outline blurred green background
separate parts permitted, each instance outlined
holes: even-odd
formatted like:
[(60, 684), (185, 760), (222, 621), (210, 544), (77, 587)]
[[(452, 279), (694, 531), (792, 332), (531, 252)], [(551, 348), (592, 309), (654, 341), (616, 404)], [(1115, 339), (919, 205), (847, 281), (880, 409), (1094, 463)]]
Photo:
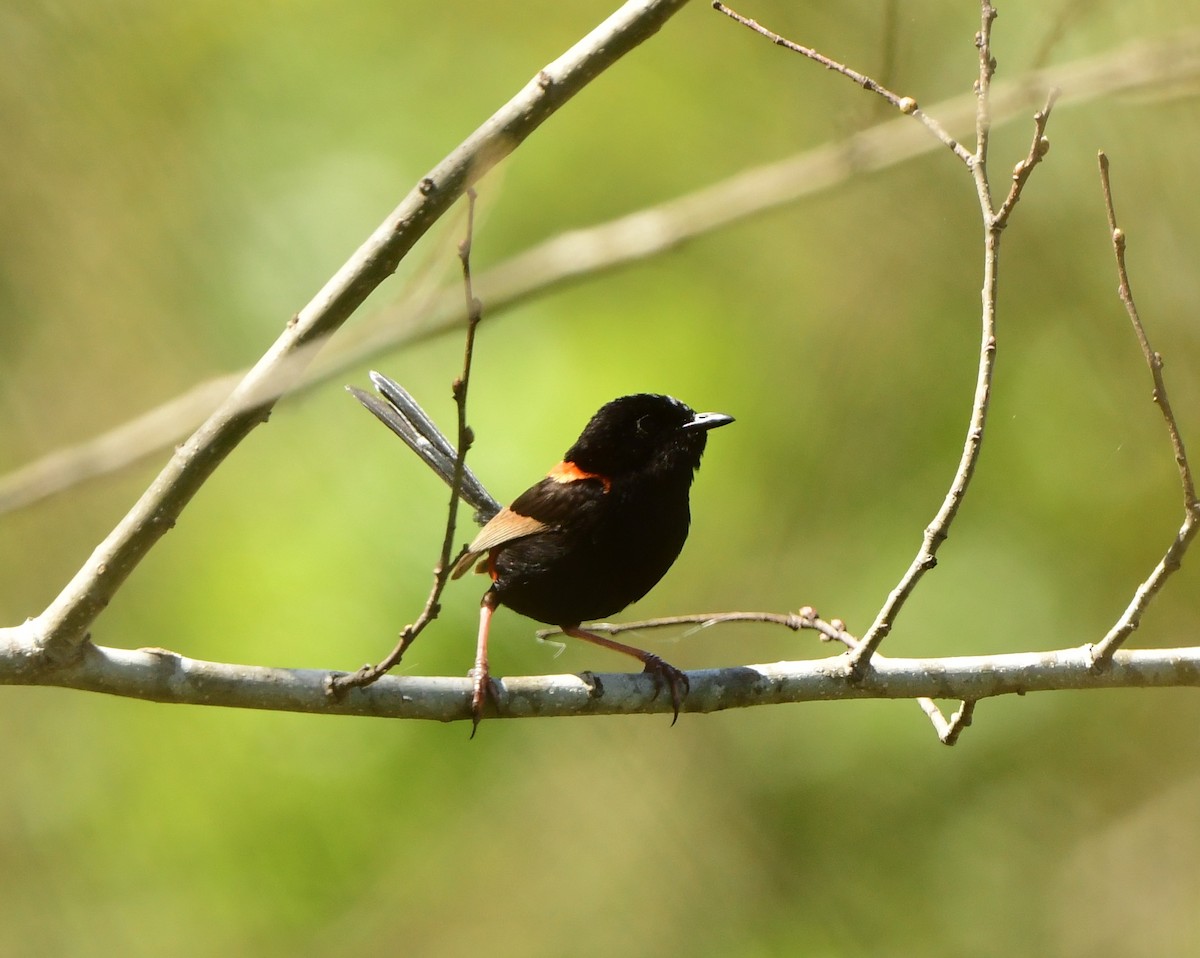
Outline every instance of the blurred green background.
[[(0, 689), (0, 953), (7, 955), (294, 955), (350, 953), (534, 955), (1200, 955), (1200, 758), (1194, 744), (1200, 701), (1188, 690), (1049, 694), (984, 702), (957, 748), (943, 749), (912, 702), (812, 704), (698, 716), (486, 723), (472, 742), (467, 727), (156, 705), (52, 689)], [(207, 378), (249, 364), (430, 166), (616, 4), (358, 2), (8, 3), (0, 6), (0, 472), (108, 429)], [(627, 391), (662, 390), (739, 419), (713, 438), (693, 495), (694, 534), (671, 575), (626, 617), (717, 609), (817, 609), (861, 633), (915, 552), (958, 460), (976, 366), (980, 250), (977, 205), (965, 170), (944, 150), (486, 319), (473, 388), (474, 466), (501, 499), (513, 496), (556, 459), (599, 403)], [(1005, 234), (996, 393), (980, 473), (951, 537), (884, 650), (927, 656), (1068, 647), (1100, 638), (1166, 546), (1182, 518), (1178, 485), (1147, 375), (1120, 305), (1094, 161), (1109, 150), (1136, 293), (1187, 437), (1200, 458), (1200, 193), (1194, 187), (1200, 123), (1195, 76), (1176, 87), (1064, 108), (1051, 119), (1052, 149)], [(440, 533), (443, 488), (341, 390), (376, 366), (405, 383), (447, 424), (462, 344), (455, 333), (385, 354), (282, 406), (216, 474), (94, 627), (100, 644), (167, 647), (196, 658), (343, 670), (379, 657), (422, 603)], [(697, 2), (568, 106), (483, 184), (478, 270), (563, 229), (592, 224), (848, 134), (881, 115), (854, 85), (768, 45)], [(971, 89), (978, 8), (944, 1), (891, 8), (865, 0), (827, 7), (762, 0), (743, 12), (868, 72), (890, 69), (893, 86), (927, 105)], [(39, 613), (156, 473), (165, 455), (0, 519), (0, 623)], [(1198, 27), (1200, 8), (1174, 3), (1035, 4), (1003, 2), (995, 36), (1001, 79), (1028, 68), (1051, 37), (1051, 64)], [(694, 668), (829, 654), (813, 637), (746, 627), (641, 639), (678, 666)], [(411, 651), (404, 672), (463, 675), (471, 664), (478, 583), (451, 587), (442, 618)], [(497, 618), (492, 665), (497, 675), (625, 668), (627, 663), (575, 643), (558, 658), (508, 613)], [(1133, 645), (1189, 645), (1200, 641), (1200, 556), (1193, 555), (1149, 613)], [(452, 281), (461, 220), (437, 229), (346, 329), (383, 322), (431, 270)], [(996, 131), (992, 170), (998, 189), (1029, 142), (1027, 117)]]

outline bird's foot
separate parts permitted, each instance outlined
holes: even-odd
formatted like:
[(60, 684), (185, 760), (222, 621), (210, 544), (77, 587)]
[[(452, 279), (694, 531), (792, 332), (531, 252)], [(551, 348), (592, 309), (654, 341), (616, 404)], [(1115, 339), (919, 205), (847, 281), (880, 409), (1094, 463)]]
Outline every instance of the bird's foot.
[(690, 690), (690, 683), (685, 673), (652, 653), (646, 653), (644, 672), (650, 674), (654, 680), (656, 688), (655, 697), (659, 695), (665, 685), (669, 689), (673, 708), (672, 726), (676, 723), (684, 697)]
[(482, 719), (486, 703), (489, 698), (494, 706), (499, 707), (500, 698), (497, 684), (486, 668), (480, 669), (476, 668), (469, 671), (468, 677), (472, 679), (472, 690), (471, 703), (472, 725), (471, 738), (473, 738)]

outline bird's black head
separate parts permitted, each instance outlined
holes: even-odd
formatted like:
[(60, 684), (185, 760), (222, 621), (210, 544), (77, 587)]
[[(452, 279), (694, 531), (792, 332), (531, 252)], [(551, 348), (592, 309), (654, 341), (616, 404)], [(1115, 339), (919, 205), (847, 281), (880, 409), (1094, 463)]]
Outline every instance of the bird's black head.
[(609, 476), (642, 470), (672, 472), (686, 470), (688, 477), (698, 467), (705, 448), (708, 430), (734, 421), (732, 416), (716, 413), (696, 413), (686, 404), (669, 396), (653, 394), (637, 394), (619, 398), (607, 403), (593, 416), (574, 445), (569, 449), (564, 458), (587, 471)]

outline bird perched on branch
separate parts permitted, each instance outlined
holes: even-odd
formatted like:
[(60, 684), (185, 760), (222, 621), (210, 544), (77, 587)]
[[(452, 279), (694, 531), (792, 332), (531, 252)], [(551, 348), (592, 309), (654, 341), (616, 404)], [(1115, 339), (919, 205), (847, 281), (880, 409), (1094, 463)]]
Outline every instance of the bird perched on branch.
[[(721, 413), (696, 413), (680, 400), (664, 395), (638, 394), (618, 398), (600, 407), (558, 465), (504, 508), (469, 469), (463, 468), (458, 491), (483, 527), (451, 571), (456, 579), (472, 568), (492, 578), (482, 601), (471, 705), (474, 727), (481, 721), (489, 680), (487, 646), (491, 615), (500, 604), (528, 617), (560, 628), (563, 633), (639, 659), (661, 687), (668, 686), (676, 719), (688, 685), (686, 676), (657, 655), (581, 629), (583, 621), (611, 616), (644, 596), (666, 573), (683, 548), (690, 524), (689, 491), (706, 445), (708, 431), (734, 421)], [(369, 373), (380, 398), (352, 386), (347, 389), (453, 487), (457, 451), (405, 389), (385, 375)]]

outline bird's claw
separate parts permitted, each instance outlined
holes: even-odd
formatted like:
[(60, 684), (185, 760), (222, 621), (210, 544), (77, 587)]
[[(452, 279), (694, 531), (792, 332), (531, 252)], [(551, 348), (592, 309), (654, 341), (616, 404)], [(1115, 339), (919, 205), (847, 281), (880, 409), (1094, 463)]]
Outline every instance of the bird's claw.
[(672, 726), (677, 722), (681, 706), (684, 698), (690, 690), (690, 682), (684, 672), (666, 662), (656, 655), (646, 654), (644, 673), (650, 674), (655, 681), (655, 699), (661, 692), (664, 685), (669, 689), (673, 708)]
[(498, 709), (500, 699), (498, 687), (488, 671), (484, 670), (473, 669), (467, 674), (472, 680), (471, 708), (472, 720), (471, 738), (473, 738), (482, 719), (485, 706), (489, 698)]

